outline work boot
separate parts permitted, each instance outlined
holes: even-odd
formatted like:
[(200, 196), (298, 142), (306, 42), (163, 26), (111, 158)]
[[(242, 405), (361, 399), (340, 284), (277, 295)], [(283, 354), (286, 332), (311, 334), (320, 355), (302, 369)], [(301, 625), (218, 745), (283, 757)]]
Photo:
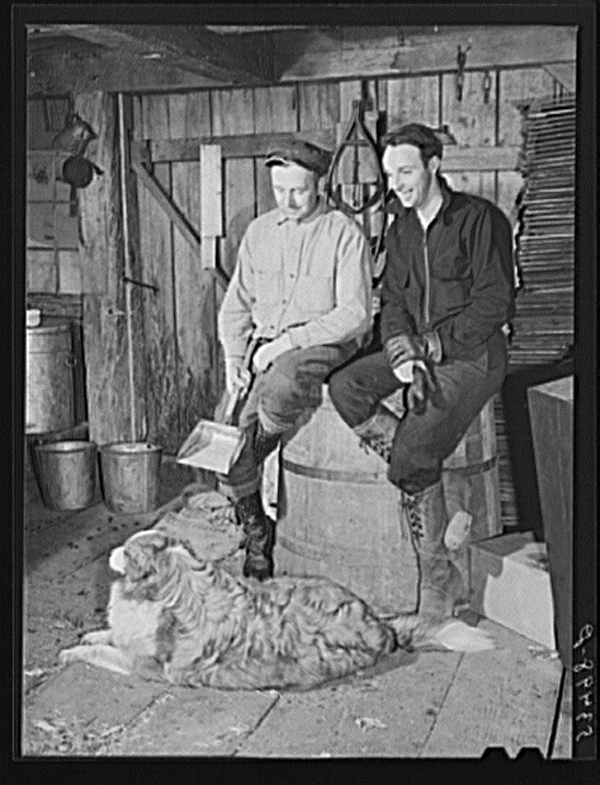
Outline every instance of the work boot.
[(444, 542), (444, 537), (448, 523), (448, 517), (445, 501), (442, 480), (415, 494), (408, 494), (401, 490), (403, 524), (407, 524), (416, 550), (419, 572), (419, 600), (417, 612), (419, 616), (440, 620), (454, 615), (456, 601), (461, 598), (464, 587), (460, 573), (449, 557), (449, 553)]
[(234, 506), (238, 524), (242, 526), (245, 537), (245, 548), (246, 556), (243, 567), (243, 575), (262, 581), (273, 576), (273, 562), (272, 555), (274, 535), (274, 524), (264, 512), (259, 491), (243, 498), (236, 502)]
[(378, 411), (370, 418), (353, 429), (359, 438), (359, 442), (360, 446), (366, 449), (370, 449), (382, 458), (388, 463), (390, 462), (392, 445), (396, 429), (399, 422), (398, 418), (390, 412), (380, 406)]
[(269, 433), (265, 431), (260, 421), (257, 421), (253, 444), (256, 463), (261, 464), (273, 452), (279, 443), (281, 437), (281, 433)]

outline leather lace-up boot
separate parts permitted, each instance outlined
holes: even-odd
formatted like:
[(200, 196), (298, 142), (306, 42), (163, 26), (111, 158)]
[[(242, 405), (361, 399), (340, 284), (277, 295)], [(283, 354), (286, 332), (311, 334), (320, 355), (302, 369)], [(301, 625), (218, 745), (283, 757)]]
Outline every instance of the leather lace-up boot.
[(258, 491), (237, 501), (234, 506), (238, 524), (242, 527), (245, 537), (245, 548), (246, 556), (243, 567), (243, 575), (262, 581), (273, 576), (273, 564), (272, 553), (274, 541), (274, 525), (265, 513), (262, 504), (259, 492)]
[(390, 462), (391, 450), (395, 432), (399, 422), (396, 416), (381, 407), (373, 416), (353, 429), (360, 439), (360, 446), (366, 449), (370, 449), (382, 458), (388, 463)]
[(442, 619), (453, 616), (457, 599), (461, 598), (464, 588), (460, 573), (449, 557), (449, 553), (444, 543), (444, 537), (448, 522), (443, 485), (441, 480), (416, 494), (408, 494), (401, 490), (403, 524), (407, 524), (416, 550), (419, 569), (419, 596), (418, 615), (429, 618)]
[(253, 444), (256, 463), (260, 464), (275, 450), (279, 443), (281, 437), (281, 433), (269, 433), (265, 431), (260, 421), (257, 421)]

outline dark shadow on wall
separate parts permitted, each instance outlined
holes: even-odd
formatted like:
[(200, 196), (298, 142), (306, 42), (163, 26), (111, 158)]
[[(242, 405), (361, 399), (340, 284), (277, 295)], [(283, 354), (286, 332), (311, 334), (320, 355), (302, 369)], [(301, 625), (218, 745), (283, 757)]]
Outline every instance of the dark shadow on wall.
[(505, 416), (505, 423), (508, 451), (514, 488), (518, 523), (511, 531), (532, 531), (536, 541), (544, 541), (543, 523), (529, 410), (527, 396), (528, 388), (574, 374), (574, 362), (571, 356), (557, 363), (510, 370), (504, 383), (501, 395)]

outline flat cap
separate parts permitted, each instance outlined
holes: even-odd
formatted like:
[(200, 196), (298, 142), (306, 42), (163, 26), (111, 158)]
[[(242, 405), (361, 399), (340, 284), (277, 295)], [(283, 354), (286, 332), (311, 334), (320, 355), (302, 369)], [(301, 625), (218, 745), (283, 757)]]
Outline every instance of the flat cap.
[(327, 173), (331, 162), (332, 154), (327, 150), (305, 141), (299, 140), (293, 140), (288, 143), (269, 153), (265, 162), (267, 167), (279, 164), (284, 164), (295, 163), (321, 176)]

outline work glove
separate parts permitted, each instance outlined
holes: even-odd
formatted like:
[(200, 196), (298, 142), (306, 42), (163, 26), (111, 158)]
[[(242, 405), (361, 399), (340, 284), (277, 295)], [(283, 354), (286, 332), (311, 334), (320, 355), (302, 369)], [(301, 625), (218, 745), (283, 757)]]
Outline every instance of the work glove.
[(413, 363), (413, 378), (406, 388), (405, 397), (405, 403), (407, 410), (419, 415), (424, 413), (427, 400), (437, 391), (437, 386), (428, 361), (426, 360), (415, 360)]
[(258, 372), (266, 371), (268, 368), (279, 355), (294, 348), (288, 334), (284, 333), (275, 339), (260, 346), (255, 353), (253, 359), (253, 367)]
[(401, 334), (390, 338), (385, 343), (384, 354), (391, 368), (395, 369), (399, 366), (409, 361), (419, 359), (424, 359), (428, 357), (428, 347), (425, 337), (416, 335)]
[(243, 367), (243, 358), (239, 357), (226, 357), (225, 362), (226, 384), (227, 392), (231, 395), (239, 389), (243, 392), (248, 388), (251, 382), (251, 374), (249, 370)]

